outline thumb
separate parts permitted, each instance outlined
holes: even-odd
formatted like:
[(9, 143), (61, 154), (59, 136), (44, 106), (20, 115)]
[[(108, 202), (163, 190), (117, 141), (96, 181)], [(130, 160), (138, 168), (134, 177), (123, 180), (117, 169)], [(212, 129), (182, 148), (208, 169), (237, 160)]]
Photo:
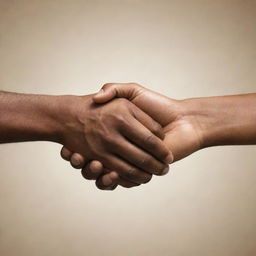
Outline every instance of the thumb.
[(93, 96), (93, 100), (94, 102), (99, 104), (101, 103), (105, 103), (116, 97), (116, 93), (114, 89), (114, 88), (109, 87), (111, 88), (109, 88), (103, 89), (103, 88), (97, 93)]
[(99, 104), (101, 103), (105, 103), (116, 97), (123, 98), (130, 100), (135, 97), (137, 89), (138, 89), (138, 85), (134, 84), (124, 84), (126, 83), (120, 84), (111, 83), (109, 84), (105, 84), (99, 92), (93, 96), (93, 100), (94, 102)]

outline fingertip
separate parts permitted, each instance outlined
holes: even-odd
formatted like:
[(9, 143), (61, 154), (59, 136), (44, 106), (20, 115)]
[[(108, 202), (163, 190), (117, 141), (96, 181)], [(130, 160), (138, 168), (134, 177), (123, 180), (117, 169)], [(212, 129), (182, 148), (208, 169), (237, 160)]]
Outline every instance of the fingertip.
[[(105, 175), (103, 176), (98, 179), (97, 179), (95, 183), (97, 188), (101, 190), (106, 190), (113, 191), (118, 185), (118, 184), (114, 182), (114, 184), (110, 179), (109, 181), (107, 176), (106, 178), (107, 175)], [(106, 184), (108, 184), (108, 185), (104, 185)], [(104, 183), (105, 181), (105, 184)]]
[(101, 162), (97, 161), (98, 160), (94, 160), (90, 162), (89, 166), (90, 170), (94, 173), (98, 173), (102, 172), (104, 168)]
[(170, 151), (166, 158), (165, 157), (164, 161), (166, 164), (170, 164), (174, 161), (174, 157), (172, 152)]
[(110, 178), (114, 181), (114, 180), (118, 180), (119, 178), (119, 176), (117, 172), (112, 171), (112, 172), (109, 173)]
[(162, 175), (166, 175), (169, 171), (170, 170), (169, 165), (163, 170)]
[(104, 168), (102, 164), (98, 161), (94, 160), (93, 161), (84, 166), (81, 172), (82, 176), (86, 179), (91, 180), (95, 180), (99, 178), (100, 176), (104, 174)]
[(108, 174), (106, 174), (102, 176), (102, 183), (104, 187), (111, 187), (109, 186), (113, 185), (113, 181), (110, 175)]
[(70, 161), (72, 166), (75, 168), (79, 169), (83, 167), (85, 164), (85, 160), (83, 156), (77, 153), (74, 153), (71, 157)]
[(65, 160), (70, 161), (71, 155), (72, 157), (73, 152), (72, 152), (65, 147), (63, 146), (60, 152), (61, 157)]

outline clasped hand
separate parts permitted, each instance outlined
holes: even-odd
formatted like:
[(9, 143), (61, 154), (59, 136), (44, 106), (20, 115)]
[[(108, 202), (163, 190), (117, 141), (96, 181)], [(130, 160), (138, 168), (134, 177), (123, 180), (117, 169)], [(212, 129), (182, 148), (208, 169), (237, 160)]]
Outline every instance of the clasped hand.
[(126, 187), (131, 187), (146, 183), (151, 179), (152, 175), (165, 175), (168, 171), (168, 164), (178, 160), (201, 148), (202, 135), (198, 126), (197, 120), (190, 116), (186, 116), (184, 110), (186, 103), (168, 98), (162, 95), (149, 90), (137, 84), (131, 83), (129, 84), (106, 84), (99, 93), (93, 96), (84, 96), (78, 99), (73, 110), (75, 114), (76, 120), (68, 124), (69, 133), (77, 136), (67, 136), (62, 143), (64, 146), (61, 151), (61, 156), (66, 160), (70, 161), (73, 167), (78, 168), (82, 168), (82, 175), (87, 179), (91, 179), (96, 180), (96, 184), (98, 188), (103, 189), (113, 190), (119, 185)]

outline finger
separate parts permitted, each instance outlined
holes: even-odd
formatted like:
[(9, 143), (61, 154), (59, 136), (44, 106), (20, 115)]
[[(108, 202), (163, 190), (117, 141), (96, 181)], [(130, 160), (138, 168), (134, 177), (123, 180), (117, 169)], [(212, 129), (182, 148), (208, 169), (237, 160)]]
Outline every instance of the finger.
[(77, 153), (73, 153), (70, 159), (70, 162), (72, 166), (73, 167), (77, 169), (80, 169), (85, 165), (86, 161), (86, 160), (81, 154)]
[(117, 172), (112, 171), (102, 175), (101, 177), (102, 183), (105, 186), (109, 186), (116, 185), (119, 178), (119, 176)]
[(115, 190), (118, 185), (117, 181), (118, 179), (118, 174), (115, 172), (109, 172), (111, 173), (104, 174), (99, 177), (96, 181), (95, 183), (97, 187), (98, 188), (102, 190)]
[(151, 174), (162, 175), (162, 174), (168, 166), (168, 165), (163, 163), (147, 152), (145, 151), (133, 144), (125, 138), (120, 137), (119, 139), (116, 138), (114, 142), (115, 143), (114, 147), (111, 148), (112, 152), (116, 154), (120, 158), (126, 161), (140, 169)]
[(85, 166), (82, 170), (82, 174), (84, 178), (93, 180), (99, 179), (96, 183), (97, 187), (102, 190), (111, 190), (116, 189), (117, 185), (121, 185), (122, 187), (129, 188), (136, 186), (140, 185), (139, 184), (127, 181), (121, 178), (119, 178), (118, 173), (113, 171), (111, 172), (103, 167), (103, 165), (98, 161), (94, 160)]
[(116, 170), (121, 178), (125, 179), (125, 180), (139, 184), (150, 182), (152, 175), (132, 165), (115, 155), (109, 155), (103, 155), (100, 160), (103, 164), (108, 170)]
[(103, 166), (100, 161), (93, 160), (84, 167), (81, 172), (83, 177), (86, 179), (91, 180), (95, 180), (99, 178), (100, 176), (104, 174), (104, 170)]
[(73, 152), (68, 149), (64, 146), (63, 146), (60, 153), (62, 158), (65, 160), (70, 161), (71, 157), (73, 153)]
[(96, 103), (105, 103), (116, 97), (125, 98), (129, 99), (130, 100), (135, 97), (141, 87), (140, 85), (133, 83), (123, 83), (119, 84), (113, 83), (107, 83), (109, 84), (105, 84), (99, 92), (95, 95), (94, 94), (93, 101)]
[(143, 149), (147, 152), (148, 152), (162, 162), (168, 164), (172, 162), (173, 161), (173, 157), (172, 153), (167, 147), (162, 140), (157, 137), (152, 133), (137, 120), (133, 119), (121, 127), (121, 131), (122, 135), (129, 139), (131, 141), (142, 149)]
[(147, 114), (144, 112), (139, 108), (134, 105), (132, 105), (133, 107), (132, 113), (135, 118), (149, 130), (155, 135), (158, 137), (162, 140), (166, 137), (165, 136), (162, 126), (158, 123), (152, 118)]

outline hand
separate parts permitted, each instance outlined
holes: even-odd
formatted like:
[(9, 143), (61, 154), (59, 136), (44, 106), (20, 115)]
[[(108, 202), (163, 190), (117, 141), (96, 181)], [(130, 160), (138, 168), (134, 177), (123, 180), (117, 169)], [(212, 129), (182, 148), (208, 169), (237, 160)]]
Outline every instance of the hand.
[[(131, 83), (129, 84), (106, 84), (99, 93), (95, 95), (93, 99), (95, 103), (101, 104), (107, 102), (116, 97), (126, 98), (133, 103), (163, 126), (163, 128), (165, 135), (164, 143), (172, 151), (175, 161), (179, 160), (200, 149), (203, 143), (203, 132), (196, 116), (191, 115), (187, 115), (187, 109), (191, 103), (183, 101), (174, 100), (145, 88), (137, 84)], [(97, 179), (97, 186), (102, 189), (111, 189), (115, 188), (117, 183), (124, 186), (122, 179), (115, 173), (116, 169), (111, 169), (105, 168), (104, 164), (96, 161), (93, 161), (82, 169), (82, 173), (85, 178), (90, 179)], [(83, 158), (77, 154), (72, 154), (74, 151), (64, 148), (62, 151), (62, 155), (68, 160), (74, 161), (79, 158), (80, 158), (81, 165), (84, 164)]]
[(173, 158), (171, 153), (160, 138), (163, 138), (161, 126), (157, 123), (140, 109), (126, 99), (118, 99), (107, 103), (103, 105), (93, 103), (92, 96), (84, 96), (82, 97), (75, 97), (73, 101), (68, 103), (68, 109), (71, 109), (68, 115), (72, 118), (65, 122), (63, 145), (72, 151), (80, 154), (83, 164), (95, 159), (101, 162), (105, 168), (112, 170), (117, 170), (118, 176), (122, 178), (125, 184), (133, 186), (148, 182), (153, 174), (161, 175), (166, 169)]

